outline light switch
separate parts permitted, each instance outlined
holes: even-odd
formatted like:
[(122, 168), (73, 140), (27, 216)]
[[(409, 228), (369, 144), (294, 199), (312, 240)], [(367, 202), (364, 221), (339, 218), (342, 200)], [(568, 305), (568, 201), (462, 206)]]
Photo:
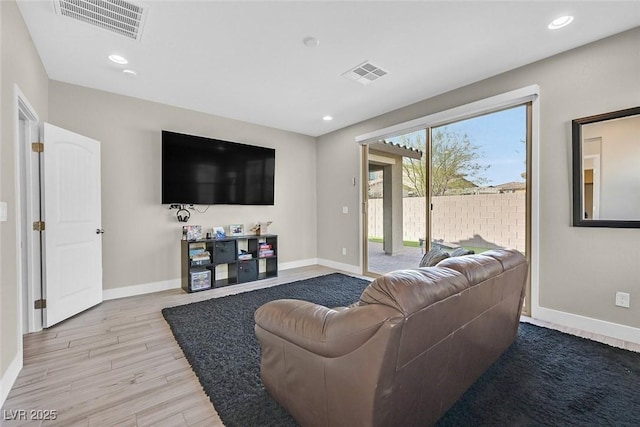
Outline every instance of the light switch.
[(7, 213), (8, 211), (7, 202), (0, 202), (0, 222), (6, 222), (7, 220)]
[(343, 206), (342, 211), (343, 214), (348, 214), (348, 208), (347, 206)]

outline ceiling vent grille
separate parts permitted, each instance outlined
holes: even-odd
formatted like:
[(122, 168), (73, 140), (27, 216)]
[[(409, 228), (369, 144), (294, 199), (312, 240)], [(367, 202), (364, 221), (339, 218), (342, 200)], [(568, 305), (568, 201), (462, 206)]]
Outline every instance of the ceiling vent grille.
[(376, 66), (367, 61), (366, 61), (361, 64), (347, 71), (342, 74), (344, 77), (362, 84), (367, 85), (388, 74), (388, 72), (379, 67)]
[(121, 0), (53, 0), (55, 9), (58, 14), (82, 21), (132, 39), (140, 40), (142, 34), (142, 30), (147, 10), (132, 3)]

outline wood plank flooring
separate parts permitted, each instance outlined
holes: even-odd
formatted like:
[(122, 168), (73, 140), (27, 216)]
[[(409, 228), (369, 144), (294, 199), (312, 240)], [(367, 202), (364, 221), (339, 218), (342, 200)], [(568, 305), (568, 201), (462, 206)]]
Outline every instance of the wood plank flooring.
[[(161, 314), (161, 308), (277, 285), (333, 272), (330, 268), (314, 266), (281, 271), (279, 277), (271, 279), (191, 294), (176, 290), (107, 301), (49, 329), (24, 336), (24, 366), (4, 405), (2, 426), (201, 426), (214, 427), (223, 425), (209, 399), (205, 394)], [(640, 345), (620, 341), (523, 318), (533, 323), (640, 352)], [(32, 417), (47, 415), (47, 411), (56, 411), (56, 420), (41, 421)]]
[[(329, 273), (336, 271), (324, 267), (315, 266), (282, 271), (277, 278), (190, 294), (186, 294), (180, 289), (107, 301), (51, 328), (24, 336), (24, 366), (4, 405), (2, 427), (24, 426), (202, 426), (213, 427), (223, 425), (210, 400), (205, 394), (161, 314), (163, 308), (281, 284)], [(33, 419), (53, 414), (46, 411), (55, 411), (55, 420), (43, 420)]]

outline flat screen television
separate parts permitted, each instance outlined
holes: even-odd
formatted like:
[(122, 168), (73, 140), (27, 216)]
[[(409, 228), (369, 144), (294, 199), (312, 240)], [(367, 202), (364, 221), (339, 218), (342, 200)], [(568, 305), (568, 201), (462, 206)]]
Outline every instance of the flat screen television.
[(178, 133), (162, 130), (162, 204), (190, 204), (207, 205), (218, 204), (241, 205), (274, 205), (275, 157), (275, 149), (268, 148)]

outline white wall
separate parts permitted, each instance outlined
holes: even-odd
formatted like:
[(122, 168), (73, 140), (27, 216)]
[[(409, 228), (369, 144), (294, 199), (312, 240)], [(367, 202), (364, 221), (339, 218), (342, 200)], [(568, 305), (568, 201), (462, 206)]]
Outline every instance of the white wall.
[[(640, 251), (637, 246), (640, 230), (634, 229), (576, 228), (571, 226), (571, 120), (578, 118), (640, 105), (640, 27), (556, 56), (423, 101), (323, 136), (318, 139), (318, 171), (334, 170), (319, 180), (318, 197), (318, 257), (332, 261), (360, 265), (360, 234), (358, 214), (339, 215), (341, 205), (358, 206), (360, 192), (349, 185), (350, 176), (360, 176), (360, 152), (354, 137), (379, 129), (535, 84), (540, 85), (540, 172), (538, 176), (540, 191), (540, 245), (539, 312), (560, 321), (590, 322), (595, 319), (599, 325), (616, 324), (636, 328), (630, 331), (637, 338), (640, 326)], [(614, 298), (616, 290), (631, 293), (630, 309), (615, 307)], [(347, 256), (341, 256), (340, 247), (347, 247)]]
[(16, 4), (12, 1), (0, 1), (0, 95), (0, 200), (8, 202), (8, 221), (0, 223), (0, 389), (4, 395), (15, 372), (14, 367), (21, 366), (21, 328), (19, 292), (20, 286), (18, 282), (16, 250), (16, 202), (15, 155), (14, 149), (16, 130), (15, 86), (19, 88), (41, 119), (47, 119), (48, 78)]
[(168, 280), (176, 284), (180, 274), (180, 243), (182, 223), (176, 221), (174, 212), (161, 204), (161, 130), (167, 130), (272, 148), (276, 149), (275, 206), (247, 206), (213, 205), (204, 213), (193, 212), (189, 224), (199, 224), (206, 228), (242, 223), (247, 228), (259, 221), (274, 221), (268, 231), (279, 235), (279, 263), (303, 263), (316, 258), (316, 165), (315, 138), (132, 98), (58, 82), (51, 80), (49, 96), (50, 121), (56, 125), (101, 141), (102, 167), (103, 256), (104, 288), (112, 296), (114, 289), (136, 286), (164, 286)]

